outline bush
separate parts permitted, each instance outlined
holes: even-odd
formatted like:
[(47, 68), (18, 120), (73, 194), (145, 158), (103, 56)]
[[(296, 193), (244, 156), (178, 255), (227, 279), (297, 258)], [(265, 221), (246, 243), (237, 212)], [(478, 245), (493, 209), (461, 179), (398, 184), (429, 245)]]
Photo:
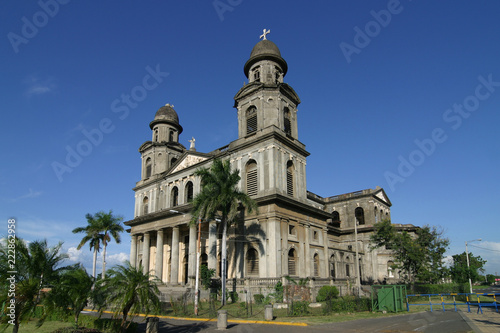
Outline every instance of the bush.
[(334, 299), (335, 298), (339, 295), (339, 293), (338, 289), (334, 286), (324, 286), (322, 287), (321, 287), (316, 298), (317, 303), (318, 302), (322, 302)]
[(263, 304), (264, 302), (265, 296), (262, 294), (254, 294), (254, 299), (256, 304)]
[(294, 316), (303, 316), (309, 314), (309, 302), (305, 301), (297, 301), (292, 303), (292, 310), (291, 315)]

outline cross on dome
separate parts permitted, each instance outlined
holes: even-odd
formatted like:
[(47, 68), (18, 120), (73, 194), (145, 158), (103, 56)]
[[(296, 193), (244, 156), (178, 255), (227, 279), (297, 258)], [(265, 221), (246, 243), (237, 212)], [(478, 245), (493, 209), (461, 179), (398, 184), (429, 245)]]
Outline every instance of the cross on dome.
[(270, 33), (270, 30), (263, 29), (263, 34), (258, 38), (262, 38), (264, 40), (268, 39), (266, 37), (266, 35)]

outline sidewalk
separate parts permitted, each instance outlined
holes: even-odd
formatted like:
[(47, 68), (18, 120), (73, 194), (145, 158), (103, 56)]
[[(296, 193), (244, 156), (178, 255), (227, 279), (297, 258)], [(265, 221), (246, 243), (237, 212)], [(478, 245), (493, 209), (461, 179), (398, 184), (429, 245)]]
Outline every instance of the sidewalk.
[(476, 313), (477, 309), (471, 308), (471, 313), (464, 311), (460, 310), (459, 312), (462, 317), (467, 323), (475, 333), (496, 333), (500, 332), (500, 312), (496, 312), (495, 308), (489, 307), (483, 307), (483, 314), (480, 313)]

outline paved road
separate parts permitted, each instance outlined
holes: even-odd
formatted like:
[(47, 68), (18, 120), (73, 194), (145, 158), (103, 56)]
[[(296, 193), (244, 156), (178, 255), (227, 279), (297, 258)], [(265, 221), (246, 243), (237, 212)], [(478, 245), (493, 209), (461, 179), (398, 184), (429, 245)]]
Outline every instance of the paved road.
[[(334, 332), (382, 332), (386, 333), (395, 332), (414, 332), (447, 333), (474, 332), (464, 319), (458, 312), (450, 311), (443, 312), (435, 311), (406, 315), (401, 315), (383, 318), (357, 320), (347, 322), (327, 324), (303, 327), (266, 324), (240, 324), (228, 323), (228, 332), (252, 333), (254, 332), (271, 333)], [(189, 332), (218, 332), (216, 322), (202, 321), (197, 322), (189, 321), (165, 319), (161, 319), (159, 333), (166, 332), (172, 333)], [(145, 330), (145, 324), (140, 324), (141, 328)]]

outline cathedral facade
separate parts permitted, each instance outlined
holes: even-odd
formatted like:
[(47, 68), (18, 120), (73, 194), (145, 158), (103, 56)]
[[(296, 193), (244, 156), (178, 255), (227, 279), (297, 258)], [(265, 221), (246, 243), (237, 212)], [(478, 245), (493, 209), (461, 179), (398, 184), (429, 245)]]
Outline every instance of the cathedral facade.
[[(131, 239), (130, 263), (152, 273), (168, 286), (194, 287), (197, 256), (197, 226), (190, 224), (191, 201), (201, 189), (200, 179), (193, 174), (199, 168), (209, 168), (214, 158), (230, 161), (233, 168), (239, 170), (241, 178), (239, 187), (258, 203), (258, 213), (243, 215), (228, 228), (227, 277), (235, 287), (272, 285), (288, 276), (296, 279), (307, 278), (319, 285), (326, 284), (344, 286), (353, 285), (358, 277), (361, 282), (390, 282), (398, 276), (392, 269), (391, 250), (382, 249), (371, 250), (369, 238), (377, 221), (390, 218), (391, 202), (382, 188), (369, 189), (330, 197), (322, 197), (306, 190), (306, 161), (309, 154), (299, 138), (297, 116), (300, 99), (292, 87), (284, 82), (288, 67), (277, 46), (264, 37), (254, 47), (243, 69), (248, 81), (234, 96), (238, 120), (238, 138), (227, 145), (208, 153), (196, 152), (194, 138), (189, 149), (179, 143), (179, 137), (183, 130), (173, 106), (168, 104), (158, 109), (151, 124), (152, 138), (140, 147), (142, 170), (141, 180), (136, 183), (134, 219), (124, 223), (130, 227)], [(201, 246), (200, 263), (216, 271), (216, 276), (220, 278), (221, 228), (216, 220), (201, 222)], [(400, 229), (413, 230), (413, 225), (398, 225)]]

